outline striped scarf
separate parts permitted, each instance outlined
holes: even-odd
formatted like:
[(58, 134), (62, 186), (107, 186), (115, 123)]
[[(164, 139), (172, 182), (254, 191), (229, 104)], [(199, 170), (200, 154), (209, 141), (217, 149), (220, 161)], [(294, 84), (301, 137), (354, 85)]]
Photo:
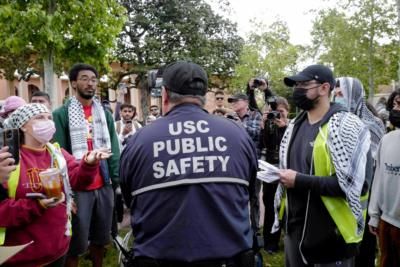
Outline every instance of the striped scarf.
[[(71, 146), (73, 156), (78, 159), (82, 159), (85, 154), (88, 150), (87, 138), (88, 130), (88, 126), (85, 117), (82, 104), (78, 101), (75, 96), (70, 99), (70, 102), (68, 108), (69, 128), (70, 130)], [(92, 110), (93, 122), (92, 120), (93, 134), (93, 145), (94, 149), (103, 148), (111, 148), (110, 136), (109, 135), (107, 123), (105, 115), (103, 108), (97, 99), (93, 99)]]

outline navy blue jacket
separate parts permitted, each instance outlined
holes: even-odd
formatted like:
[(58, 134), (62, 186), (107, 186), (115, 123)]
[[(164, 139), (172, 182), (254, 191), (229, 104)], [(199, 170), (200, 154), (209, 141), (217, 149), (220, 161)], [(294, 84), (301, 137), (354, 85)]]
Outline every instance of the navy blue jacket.
[(196, 105), (190, 104), (183, 104), (175, 107), (165, 116), (138, 131), (128, 142), (121, 156), (120, 173), (122, 193), (127, 203), (131, 203), (132, 227), (135, 238), (134, 249), (135, 256), (143, 256), (159, 259), (189, 262), (203, 260), (229, 258), (242, 251), (250, 249), (252, 245), (252, 233), (249, 215), (249, 198), (254, 192), (254, 185), (257, 169), (257, 161), (256, 150), (252, 141), (244, 129), (232, 121), (209, 114)]

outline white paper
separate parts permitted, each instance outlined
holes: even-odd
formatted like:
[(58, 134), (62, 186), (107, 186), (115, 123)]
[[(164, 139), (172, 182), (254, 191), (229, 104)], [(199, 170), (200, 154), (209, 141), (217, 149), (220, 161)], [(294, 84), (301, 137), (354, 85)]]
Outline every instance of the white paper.
[(0, 265), (7, 261), (10, 258), (22, 250), (26, 247), (33, 243), (35, 241), (31, 241), (31, 242), (22, 245), (14, 246), (0, 246)]
[(279, 181), (279, 169), (275, 166), (267, 162), (262, 160), (258, 160), (259, 167), (260, 171), (257, 172), (257, 177), (258, 179), (268, 183), (273, 183)]

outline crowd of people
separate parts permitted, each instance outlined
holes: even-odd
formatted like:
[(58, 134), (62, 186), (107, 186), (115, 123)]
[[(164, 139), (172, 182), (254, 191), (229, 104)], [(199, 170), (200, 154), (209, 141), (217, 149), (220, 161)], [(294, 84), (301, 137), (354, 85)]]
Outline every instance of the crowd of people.
[[(14, 246), (31, 243), (6, 261), (3, 266), (79, 266), (80, 257), (87, 253), (94, 266), (102, 266), (106, 248), (118, 233), (117, 223), (122, 215), (117, 212), (122, 197), (130, 213), (133, 237), (132, 257), (125, 262), (128, 267), (216, 266), (245, 267), (262, 266), (261, 249), (273, 255), (283, 249), (286, 267), (316, 266), (374, 267), (379, 249), (381, 267), (400, 266), (400, 166), (398, 141), (400, 124), (400, 88), (393, 91), (386, 103), (380, 98), (376, 109), (366, 101), (362, 83), (355, 77), (335, 77), (331, 69), (323, 65), (311, 65), (295, 75), (286, 77), (282, 82), (292, 89), (291, 103), (300, 111), (294, 118), (288, 118), (291, 108), (287, 99), (274, 93), (264, 76), (250, 78), (245, 88), (229, 96), (222, 91), (215, 92), (215, 109), (210, 113), (204, 110), (209, 79), (203, 68), (193, 62), (177, 61), (163, 68), (162, 106), (150, 105), (148, 115), (141, 123), (137, 118), (136, 106), (121, 102), (114, 111), (96, 97), (99, 74), (93, 66), (77, 62), (69, 71), (69, 79), (75, 94), (53, 111), (49, 96), (44, 92), (35, 92), (28, 103), (18, 96), (7, 97), (0, 112), (2, 146), (0, 150), (0, 246)], [(260, 163), (270, 166), (272, 176), (277, 176), (274, 182), (263, 181), (258, 175)], [(264, 105), (260, 109), (255, 96), (257, 90), (262, 92)], [(264, 205), (264, 216), (259, 212)]]

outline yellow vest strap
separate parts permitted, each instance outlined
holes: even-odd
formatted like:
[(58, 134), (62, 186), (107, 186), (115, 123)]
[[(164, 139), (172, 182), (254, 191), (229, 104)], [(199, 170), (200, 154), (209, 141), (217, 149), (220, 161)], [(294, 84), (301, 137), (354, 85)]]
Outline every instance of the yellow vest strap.
[[(359, 243), (362, 239), (362, 234), (357, 236), (357, 224), (356, 219), (352, 213), (350, 207), (344, 197), (337, 197), (321, 196), (323, 202), (333, 220), (346, 243)], [(313, 154), (313, 159), (315, 171), (313, 172), (318, 176), (330, 176), (336, 172), (332, 161), (330, 157), (330, 154), (327, 143), (328, 133), (328, 124), (324, 124), (320, 130), (314, 143)], [(368, 196), (367, 194), (361, 197), (360, 201), (361, 201), (364, 209), (363, 212), (365, 219)]]

